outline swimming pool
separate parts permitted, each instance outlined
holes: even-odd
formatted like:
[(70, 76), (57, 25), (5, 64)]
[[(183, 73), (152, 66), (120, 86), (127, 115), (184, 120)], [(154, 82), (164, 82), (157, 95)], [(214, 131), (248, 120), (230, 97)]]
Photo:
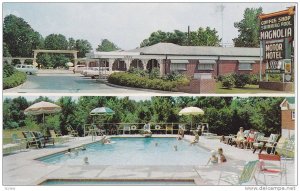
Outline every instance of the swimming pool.
[(55, 186), (82, 185), (90, 185), (88, 186), (95, 185), (100, 185), (105, 186), (103, 185), (110, 186), (121, 185), (125, 186), (140, 185), (146, 186), (144, 185), (156, 186), (160, 185), (161, 186), (165, 186), (170, 185), (175, 186), (189, 186), (196, 185), (194, 181), (192, 180), (86, 180), (82, 179), (78, 180), (73, 179), (69, 180), (56, 180), (51, 179), (43, 182), (39, 185)]
[[(175, 138), (112, 138), (113, 144), (108, 144), (104, 145), (98, 142), (86, 145), (86, 150), (78, 150), (72, 151), (70, 155), (63, 153), (59, 153), (47, 156), (37, 159), (46, 163), (52, 164), (75, 165), (84, 165), (84, 157), (88, 157), (89, 165), (161, 165), (204, 165), (207, 161), (209, 157), (209, 151), (198, 146), (191, 146), (188, 141), (181, 140), (179, 141)], [(173, 147), (176, 146), (177, 150)]]

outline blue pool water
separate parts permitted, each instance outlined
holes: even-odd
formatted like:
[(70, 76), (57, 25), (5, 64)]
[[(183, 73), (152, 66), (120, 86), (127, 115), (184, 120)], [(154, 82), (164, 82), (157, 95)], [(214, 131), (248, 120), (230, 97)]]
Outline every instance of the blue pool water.
[(115, 180), (111, 181), (103, 180), (96, 181), (98, 180), (87, 180), (89, 181), (83, 180), (48, 180), (44, 182), (40, 185), (55, 186), (59, 186), (78, 185), (108, 185), (106, 186), (113, 185), (138, 185), (143, 185), (143, 186), (147, 185), (151, 185), (155, 186), (160, 185), (173, 185), (180, 186), (178, 185), (187, 186), (195, 185), (195, 182), (193, 181), (179, 181), (181, 180), (171, 181), (166, 180), (160, 181), (135, 181), (121, 181)]
[[(175, 138), (112, 138), (113, 144), (109, 144), (104, 145), (98, 142), (86, 145), (86, 150), (79, 150), (78, 153), (73, 151), (71, 155), (67, 155), (64, 153), (60, 153), (37, 159), (46, 163), (55, 164), (78, 165), (82, 165), (85, 157), (88, 157), (89, 165), (182, 165), (205, 165), (210, 155), (208, 151), (198, 146), (192, 146), (187, 142), (183, 140), (179, 141)], [(178, 147), (176, 152), (174, 148), (175, 144)]]

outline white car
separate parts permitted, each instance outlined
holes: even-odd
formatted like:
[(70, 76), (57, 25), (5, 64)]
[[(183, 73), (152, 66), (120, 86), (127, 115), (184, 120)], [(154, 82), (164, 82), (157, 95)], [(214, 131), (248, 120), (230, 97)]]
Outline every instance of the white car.
[(88, 67), (88, 68), (81, 71), (81, 74), (86, 77), (88, 71), (92, 70), (96, 70), (99, 68), (97, 67)]
[(98, 77), (99, 75), (99, 73), (103, 75), (107, 75), (109, 72), (109, 68), (107, 67), (100, 67), (100, 71), (99, 72), (99, 67), (96, 67), (91, 70), (88, 70), (86, 71), (86, 75), (84, 76), (89, 77), (91, 77), (93, 79)]
[(38, 70), (37, 68), (32, 65), (17, 64), (15, 67), (18, 71), (24, 72), (29, 75), (36, 74)]

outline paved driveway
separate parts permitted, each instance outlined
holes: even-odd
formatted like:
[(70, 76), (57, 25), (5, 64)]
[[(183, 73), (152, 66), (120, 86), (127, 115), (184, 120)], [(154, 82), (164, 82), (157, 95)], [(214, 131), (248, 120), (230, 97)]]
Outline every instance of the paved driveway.
[(161, 94), (172, 93), (170, 92), (159, 91), (149, 90), (142, 90), (130, 88), (126, 88), (114, 87), (107, 85), (105, 83), (97, 81), (93, 79), (81, 76), (80, 74), (74, 74), (68, 71), (64, 72), (58, 71), (60, 72), (51, 71), (47, 72), (41, 71), (36, 75), (29, 75), (27, 81), (23, 84), (17, 87), (10, 89), (4, 91), (4, 93), (60, 93), (95, 93), (114, 94), (123, 93), (136, 94), (147, 93), (151, 91), (152, 94)]

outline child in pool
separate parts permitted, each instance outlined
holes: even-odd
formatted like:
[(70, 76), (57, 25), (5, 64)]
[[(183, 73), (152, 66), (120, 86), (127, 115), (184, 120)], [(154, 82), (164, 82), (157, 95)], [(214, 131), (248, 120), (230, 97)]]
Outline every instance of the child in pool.
[(227, 161), (227, 160), (223, 153), (223, 149), (221, 148), (219, 148), (218, 151), (218, 153), (220, 157), (220, 163), (223, 163)]
[(218, 157), (216, 156), (217, 154), (218, 153), (214, 150), (211, 151), (211, 156), (208, 161), (207, 164), (208, 166), (209, 163), (213, 164), (217, 164), (218, 162)]

